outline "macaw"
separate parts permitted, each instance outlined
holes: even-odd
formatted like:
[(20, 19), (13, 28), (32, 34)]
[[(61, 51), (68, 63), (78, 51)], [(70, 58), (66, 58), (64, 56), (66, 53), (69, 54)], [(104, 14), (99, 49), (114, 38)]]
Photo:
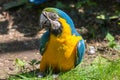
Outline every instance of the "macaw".
[(29, 2), (36, 4), (40, 4), (46, 2), (48, 0), (29, 0)]
[(59, 9), (55, 8), (54, 8), (48, 7), (50, 8), (45, 8), (42, 12), (40, 18), (40, 24), (41, 28), (45, 28), (46, 30), (46, 31), (42, 36), (40, 40), (40, 54), (42, 55), (42, 59), (40, 65), (40, 72), (43, 74), (46, 70), (50, 69), (54, 72), (56, 73), (63, 72), (71, 70), (71, 69), (76, 67), (81, 61), (85, 52), (85, 45), (84, 41), (82, 37), (76, 30), (74, 26), (74, 24), (72, 20), (66, 13)]

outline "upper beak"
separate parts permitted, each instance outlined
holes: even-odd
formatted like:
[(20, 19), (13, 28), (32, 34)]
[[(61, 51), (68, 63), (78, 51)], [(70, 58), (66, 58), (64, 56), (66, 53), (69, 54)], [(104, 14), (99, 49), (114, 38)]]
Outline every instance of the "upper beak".
[(41, 15), (40, 16), (40, 26), (41, 30), (43, 28), (45, 28), (50, 26), (50, 23), (47, 12), (43, 11)]

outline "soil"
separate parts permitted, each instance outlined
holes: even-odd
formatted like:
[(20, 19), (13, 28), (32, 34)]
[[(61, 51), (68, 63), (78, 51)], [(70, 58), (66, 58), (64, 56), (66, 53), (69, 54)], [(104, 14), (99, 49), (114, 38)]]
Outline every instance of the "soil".
[[(28, 62), (33, 59), (41, 60), (41, 56), (39, 53), (39, 39), (43, 33), (44, 31), (45, 30), (40, 31), (39, 24), (39, 16), (38, 12), (33, 9), (25, 9), (24, 7), (22, 8), (11, 10), (4, 11), (2, 6), (3, 4), (8, 2), (10, 0), (1, 0), (0, 5), (0, 79), (5, 79), (10, 76), (9, 75), (17, 73), (15, 64), (14, 63), (16, 58), (19, 58), (27, 62)], [(82, 29), (86, 32), (82, 32), (79, 28), (77, 28), (78, 32), (80, 32), (84, 37), (86, 41), (86, 53), (84, 57), (85, 65), (87, 65), (91, 63), (98, 54), (99, 56), (99, 54), (106, 58), (110, 60), (118, 59), (120, 55), (120, 52), (110, 48), (108, 48), (107, 43), (107, 41), (100, 36), (100, 38), (94, 38), (94, 39), (87, 36), (89, 33), (89, 31), (85, 29)], [(114, 33), (115, 39), (116, 39), (119, 44), (120, 42), (120, 27), (119, 29), (115, 28), (112, 28), (109, 30)], [(92, 46), (95, 48), (95, 53), (91, 55), (90, 53), (89, 55), (89, 47)], [(80, 23), (76, 20), (76, 16), (73, 20), (75, 21), (76, 25), (81, 26)], [(27, 67), (30, 67), (28, 64)], [(72, 18), (74, 16), (73, 14)], [(95, 23), (94, 27), (96, 25)], [(39, 68), (39, 66), (36, 67)], [(114, 29), (114, 31), (112, 30)]]

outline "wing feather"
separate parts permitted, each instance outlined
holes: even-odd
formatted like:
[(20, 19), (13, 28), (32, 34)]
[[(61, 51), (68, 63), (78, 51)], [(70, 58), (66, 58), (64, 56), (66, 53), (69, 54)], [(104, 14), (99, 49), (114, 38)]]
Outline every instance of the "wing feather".
[(42, 56), (46, 48), (47, 44), (48, 40), (49, 42), (50, 32), (48, 31), (46, 31), (42, 36), (40, 39), (40, 53)]
[(77, 65), (81, 62), (85, 52), (85, 45), (84, 40), (80, 40), (78, 43), (77, 48), (77, 56), (76, 65)]

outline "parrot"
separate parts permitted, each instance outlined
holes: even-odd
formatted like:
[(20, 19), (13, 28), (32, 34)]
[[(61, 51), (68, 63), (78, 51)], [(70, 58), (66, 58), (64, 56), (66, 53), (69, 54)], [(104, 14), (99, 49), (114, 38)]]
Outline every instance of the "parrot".
[(75, 28), (74, 24), (72, 20), (69, 15), (60, 9), (52, 7), (48, 7), (42, 10), (40, 17), (40, 28), (43, 29), (43, 28), (46, 29), (46, 32), (44, 32), (40, 39), (40, 53), (42, 56), (42, 58), (40, 64), (40, 75), (42, 75), (49, 69), (51, 69), (54, 73), (65, 72), (70, 70), (74, 68), (81, 62), (85, 52), (85, 44), (84, 40), (81, 35), (82, 34), (79, 34)]
[(48, 0), (29, 0), (29, 2), (36, 4), (36, 5), (41, 4), (47, 1)]

